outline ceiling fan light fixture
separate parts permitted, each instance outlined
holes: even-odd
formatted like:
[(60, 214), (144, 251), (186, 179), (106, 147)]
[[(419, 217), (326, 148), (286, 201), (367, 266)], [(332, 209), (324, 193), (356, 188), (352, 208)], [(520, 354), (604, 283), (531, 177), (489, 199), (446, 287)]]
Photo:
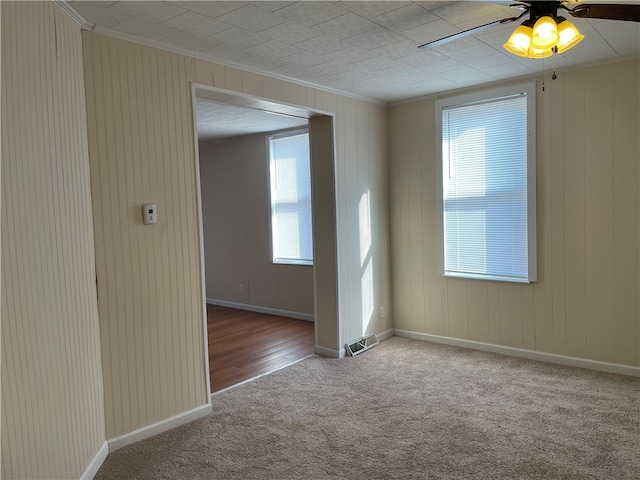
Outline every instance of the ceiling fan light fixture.
[(584, 39), (584, 35), (580, 33), (576, 27), (569, 21), (559, 16), (558, 29), (559, 39), (557, 45), (557, 53), (562, 53), (576, 45)]
[(508, 5), (522, 10), (520, 15), (504, 18), (480, 25), (419, 45), (418, 48), (438, 46), (448, 42), (472, 35), (494, 26), (516, 22), (528, 14), (528, 19), (515, 29), (503, 47), (509, 53), (519, 56), (532, 59), (545, 58), (557, 53), (563, 53), (581, 42), (585, 36), (579, 32), (575, 26), (565, 18), (558, 15), (559, 9), (573, 17), (589, 19), (619, 20), (629, 22), (640, 22), (640, 4), (630, 4), (625, 0), (614, 0), (608, 3), (594, 3), (578, 4), (583, 0), (521, 0), (516, 4)]
[(559, 36), (555, 19), (549, 16), (543, 16), (537, 20), (533, 28), (531, 40), (531, 46), (537, 49), (543, 50), (551, 48), (557, 44)]
[(503, 46), (504, 49), (518, 56), (527, 57), (529, 49), (531, 45), (532, 28), (524, 23), (514, 30), (508, 41)]

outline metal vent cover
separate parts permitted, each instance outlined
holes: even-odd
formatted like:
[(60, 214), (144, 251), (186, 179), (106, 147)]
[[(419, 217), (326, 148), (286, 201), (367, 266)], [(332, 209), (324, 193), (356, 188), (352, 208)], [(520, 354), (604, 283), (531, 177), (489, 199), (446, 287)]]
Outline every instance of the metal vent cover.
[(377, 336), (374, 334), (368, 334), (352, 342), (345, 344), (345, 348), (347, 356), (355, 356), (360, 354), (374, 347), (379, 343)]

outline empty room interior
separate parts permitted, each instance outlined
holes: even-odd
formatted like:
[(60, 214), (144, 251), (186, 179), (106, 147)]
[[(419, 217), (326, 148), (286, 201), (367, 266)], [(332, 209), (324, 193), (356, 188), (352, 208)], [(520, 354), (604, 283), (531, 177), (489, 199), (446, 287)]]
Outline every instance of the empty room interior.
[[(277, 1), (0, 1), (1, 101), (1, 478), (95, 478), (153, 478), (336, 478), (360, 467), (372, 478), (629, 478), (638, 471), (640, 368), (640, 2), (536, 1)], [(530, 413), (531, 424), (518, 422), (545, 398), (520, 396), (512, 409), (490, 419), (482, 408), (502, 408), (498, 373), (519, 372), (511, 388), (553, 395), (554, 417)], [(573, 413), (595, 437), (583, 451), (571, 433), (573, 394), (549, 385), (552, 380), (578, 385), (587, 410)], [(504, 434), (504, 464), (492, 460), (493, 436), (516, 424), (520, 436), (537, 427), (528, 444)], [(272, 422), (253, 434), (269, 454), (226, 439), (261, 420)], [(434, 398), (447, 402), (449, 418), (427, 439)], [(207, 430), (215, 452), (197, 461), (196, 433)], [(380, 344), (351, 358), (348, 345), (366, 337)], [(274, 398), (294, 402), (301, 401), (259, 416)], [(599, 399), (615, 386), (607, 400), (623, 406), (607, 415)], [(418, 401), (417, 411), (397, 412), (392, 402)], [(558, 450), (527, 465), (527, 457), (554, 445)], [(372, 422), (383, 446), (375, 446), (364, 421)], [(479, 408), (456, 416), (458, 406), (475, 402)], [(457, 436), (462, 430), (478, 433), (468, 444)], [(593, 405), (602, 407), (601, 418), (588, 419)], [(136, 471), (126, 459), (142, 451)], [(305, 412), (320, 422), (306, 425)], [(505, 466), (510, 458), (524, 469)]]
[[(314, 353), (315, 338), (314, 317), (314, 297), (309, 163), (309, 116), (313, 113), (272, 102), (256, 101), (200, 87), (194, 90), (201, 192), (210, 376), (212, 393), (288, 365)], [(281, 158), (282, 166), (275, 164), (277, 158)]]

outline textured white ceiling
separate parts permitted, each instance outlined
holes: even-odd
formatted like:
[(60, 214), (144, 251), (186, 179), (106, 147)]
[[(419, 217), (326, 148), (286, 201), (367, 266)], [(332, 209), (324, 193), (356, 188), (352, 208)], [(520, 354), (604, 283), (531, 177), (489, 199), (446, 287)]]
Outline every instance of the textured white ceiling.
[(198, 137), (199, 141), (209, 141), (256, 133), (269, 132), (299, 127), (307, 127), (311, 112), (294, 107), (279, 104), (262, 100), (258, 100), (211, 90), (196, 89), (196, 112)]
[(197, 127), (199, 141), (207, 141), (233, 137), (255, 133), (275, 131), (298, 127), (307, 126), (307, 119), (302, 119), (283, 114), (275, 114), (268, 111), (262, 111), (216, 103), (205, 100), (196, 101)]
[[(640, 23), (632, 22), (570, 18), (585, 36), (585, 40), (569, 51), (543, 61), (526, 59), (509, 54), (502, 47), (518, 23), (501, 25), (438, 47), (418, 49), (419, 45), (463, 30), (508, 17), (518, 16), (520, 10), (509, 7), (509, 0), (443, 1), (91, 1), (68, 0), (68, 4), (99, 32), (139, 41), (228, 65), (315, 85), (319, 87), (381, 102), (394, 102), (497, 81), (540, 74), (547, 70), (640, 55)], [(287, 128), (291, 119), (249, 110), (225, 109), (219, 101), (198, 101), (199, 128), (204, 138), (253, 133), (262, 125), (265, 131)], [(619, 0), (611, 3), (640, 3), (636, 1)]]
[(586, 36), (582, 43), (565, 53), (544, 61), (524, 59), (508, 53), (501, 48), (517, 24), (502, 25), (440, 47), (418, 50), (417, 46), (428, 41), (495, 20), (518, 15), (519, 10), (509, 7), (507, 1), (334, 1), (151, 1), (73, 1), (68, 4), (101, 32), (133, 37), (190, 52), (199, 57), (251, 70), (299, 80), (330, 89), (385, 102), (392, 102), (541, 72), (543, 67), (549, 69), (640, 54), (640, 23), (604, 20), (571, 19)]

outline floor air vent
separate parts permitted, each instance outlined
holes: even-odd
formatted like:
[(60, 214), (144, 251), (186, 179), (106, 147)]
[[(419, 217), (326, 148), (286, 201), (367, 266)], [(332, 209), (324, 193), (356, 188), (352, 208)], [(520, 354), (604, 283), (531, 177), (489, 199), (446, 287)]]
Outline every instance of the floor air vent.
[(349, 356), (355, 356), (360, 354), (375, 346), (379, 343), (377, 336), (374, 334), (369, 334), (353, 342), (345, 344), (346, 354)]

